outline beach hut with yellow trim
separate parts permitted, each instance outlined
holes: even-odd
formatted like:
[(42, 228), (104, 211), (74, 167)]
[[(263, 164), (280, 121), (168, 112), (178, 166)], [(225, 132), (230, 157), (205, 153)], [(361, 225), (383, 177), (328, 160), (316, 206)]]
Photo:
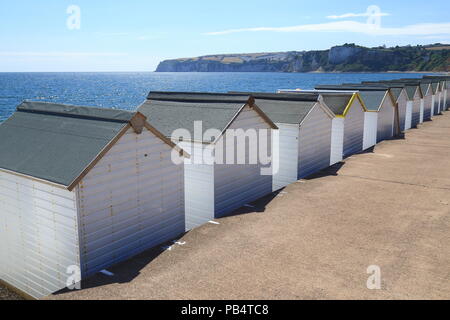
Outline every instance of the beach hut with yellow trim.
[[(336, 141), (332, 141), (332, 147), (338, 148), (341, 143), (338, 135), (342, 134), (342, 157), (345, 158), (369, 148), (376, 144), (376, 113), (370, 112), (366, 108), (362, 99), (358, 92), (350, 93), (343, 93), (338, 92), (334, 93), (322, 93), (323, 101), (326, 106), (336, 115), (333, 121), (333, 137)], [(335, 152), (336, 160), (338, 159), (338, 152)]]
[[(368, 116), (366, 121), (366, 114), (367, 110), (358, 92), (352, 91), (316, 90), (309, 91), (295, 90), (281, 90), (278, 92), (293, 92), (299, 94), (310, 94), (314, 92), (320, 93), (322, 103), (330, 109), (335, 116), (332, 123), (331, 150), (330, 165), (335, 164), (352, 155), (358, 153), (375, 144), (373, 137), (376, 126), (375, 120), (373, 116)], [(367, 131), (365, 130), (366, 126), (367, 121)], [(375, 133), (375, 141), (376, 139), (376, 131)]]

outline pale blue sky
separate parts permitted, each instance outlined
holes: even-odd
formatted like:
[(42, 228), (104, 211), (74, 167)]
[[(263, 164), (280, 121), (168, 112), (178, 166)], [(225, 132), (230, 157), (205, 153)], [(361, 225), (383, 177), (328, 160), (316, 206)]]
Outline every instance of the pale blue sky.
[[(450, 1), (439, 0), (377, 1), (351, 0), (341, 1), (257, 0), (199, 1), (101, 0), (22, 0), (6, 1), (0, 3), (0, 72), (21, 71), (153, 71), (161, 60), (169, 58), (189, 57), (210, 54), (324, 49), (347, 42), (352, 42), (366, 46), (420, 44), (441, 42), (450, 43)], [(365, 14), (370, 4), (381, 7), (381, 27), (377, 29), (367, 28)], [(67, 26), (67, 8), (71, 5), (76, 5), (81, 9), (80, 30), (70, 30)]]

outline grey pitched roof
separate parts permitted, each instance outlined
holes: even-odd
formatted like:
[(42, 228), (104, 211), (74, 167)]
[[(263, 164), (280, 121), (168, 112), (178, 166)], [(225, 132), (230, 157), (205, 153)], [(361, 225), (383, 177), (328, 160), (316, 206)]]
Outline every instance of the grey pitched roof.
[[(432, 84), (431, 85), (433, 91), (433, 95), (439, 88), (439, 81), (438, 79), (432, 80), (434, 79), (411, 79), (405, 78), (407, 79), (394, 80), (396, 81), (409, 83), (409, 84), (413, 83), (421, 85), (425, 84), (426, 85)], [(423, 89), (422, 88), (423, 94), (425, 94), (427, 93), (423, 91)]]
[(346, 90), (363, 91), (361, 90), (374, 91), (387, 90), (386, 85), (381, 84), (379, 85), (359, 84), (348, 84), (346, 85), (319, 85), (314, 88), (317, 90)]
[(433, 93), (437, 93), (439, 90), (439, 82), (432, 82)]
[(7, 120), (0, 125), (0, 168), (63, 185), (67, 187), (72, 183), (109, 143), (129, 122), (136, 113), (119, 110), (103, 109), (37, 102), (24, 102), (18, 107), (16, 112)]
[[(172, 137), (175, 130), (180, 129), (187, 129), (192, 135), (194, 135), (194, 121), (202, 121), (203, 134), (207, 129), (217, 129), (223, 131), (245, 105), (249, 103), (251, 97), (243, 95), (202, 93), (162, 92), (150, 92), (147, 100), (137, 110), (150, 119), (157, 130), (167, 137)], [(192, 140), (198, 141), (200, 138), (192, 137)], [(210, 141), (200, 141), (203, 142), (212, 142)]]
[(400, 96), (403, 89), (405, 89), (405, 91), (406, 95), (409, 100), (413, 100), (418, 85), (417, 84), (409, 83), (406, 81), (398, 81), (392, 80), (394, 81), (389, 81), (367, 82), (363, 82), (363, 84), (372, 85), (380, 85), (385, 86), (390, 89), (391, 92), (395, 100), (397, 101)]
[(421, 83), (420, 86), (424, 96), (428, 93), (429, 84), (425, 83)]
[(433, 75), (431, 76), (424, 76), (423, 79), (425, 80), (438, 81), (442, 81), (444, 82), (443, 87), (444, 89), (450, 87), (450, 75)]
[(378, 111), (380, 108), (384, 98), (386, 94), (386, 91), (362, 91), (359, 93), (366, 107), (369, 111)]
[(269, 93), (247, 92), (245, 93), (255, 98), (256, 105), (275, 123), (296, 124), (300, 124), (319, 100), (319, 94), (309, 93)]
[(402, 88), (394, 87), (392, 88), (390, 88), (390, 90), (396, 102), (398, 100), (403, 90)]
[(326, 104), (335, 115), (343, 115), (345, 111), (345, 110), (353, 96), (353, 94), (351, 93), (339, 93), (335, 94), (331, 93), (323, 93), (322, 95), (324, 103)]
[(409, 99), (409, 100), (413, 100), (416, 92), (417, 90), (417, 86), (405, 86), (405, 88), (407, 95)]
[(231, 94), (239, 94), (251, 96), (257, 99), (265, 99), (280, 100), (303, 101), (313, 101), (317, 102), (319, 99), (320, 93), (316, 92), (304, 91), (293, 91), (291, 92), (275, 93), (253, 92), (228, 92)]

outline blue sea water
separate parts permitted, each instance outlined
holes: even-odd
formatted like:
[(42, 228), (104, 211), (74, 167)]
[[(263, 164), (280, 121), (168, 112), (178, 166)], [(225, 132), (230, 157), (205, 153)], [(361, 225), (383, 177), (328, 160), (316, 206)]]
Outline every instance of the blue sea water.
[(239, 91), (251, 91), (274, 92), (279, 89), (313, 89), (316, 84), (331, 84), (412, 77), (420, 78), (425, 74), (413, 73), (402, 74), (398, 73), (379, 73), (331, 74), (313, 73), (309, 74), (289, 73), (152, 73), (0, 73), (0, 122), (8, 118), (14, 111), (17, 105), (24, 100), (46, 101), (78, 105), (133, 110), (143, 102), (148, 92), (152, 90), (171, 91), (201, 91), (216, 92)]

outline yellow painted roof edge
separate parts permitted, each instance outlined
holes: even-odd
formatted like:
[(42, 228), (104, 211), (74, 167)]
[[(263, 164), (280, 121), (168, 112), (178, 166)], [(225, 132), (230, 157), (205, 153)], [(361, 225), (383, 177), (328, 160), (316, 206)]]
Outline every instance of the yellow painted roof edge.
[(364, 112), (370, 112), (365, 105), (359, 93), (355, 92), (352, 96), (342, 115), (342, 117), (346, 117), (351, 107), (357, 98), (363, 108)]

